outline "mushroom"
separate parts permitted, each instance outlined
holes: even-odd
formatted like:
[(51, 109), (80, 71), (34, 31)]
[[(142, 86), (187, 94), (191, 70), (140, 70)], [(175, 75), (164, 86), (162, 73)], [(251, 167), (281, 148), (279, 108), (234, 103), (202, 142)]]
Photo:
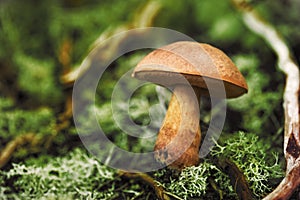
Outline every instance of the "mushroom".
[[(244, 78), (230, 58), (222, 51), (208, 44), (189, 41), (180, 41), (162, 47), (153, 51), (143, 58), (137, 65), (133, 72), (132, 76), (139, 79), (149, 81), (166, 87), (173, 88), (173, 92), (166, 115), (157, 137), (154, 149), (154, 156), (157, 161), (163, 164), (167, 165), (171, 168), (180, 170), (186, 167), (199, 164), (199, 149), (201, 141), (200, 118), (199, 108), (200, 96), (207, 96), (213, 93), (209, 90), (219, 90), (212, 94), (218, 96), (219, 91), (223, 89), (224, 98), (232, 98), (237, 97), (247, 92), (248, 88)], [(221, 84), (222, 88), (218, 88)]]

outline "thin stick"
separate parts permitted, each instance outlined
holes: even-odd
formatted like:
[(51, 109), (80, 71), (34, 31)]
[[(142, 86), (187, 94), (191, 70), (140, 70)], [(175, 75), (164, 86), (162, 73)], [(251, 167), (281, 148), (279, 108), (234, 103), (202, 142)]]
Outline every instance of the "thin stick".
[(168, 200), (171, 198), (169, 198), (161, 184), (160, 184), (153, 179), (153, 178), (148, 175), (144, 173), (138, 173), (140, 172), (134, 173), (129, 172), (121, 171), (119, 172), (121, 176), (124, 176), (128, 178), (138, 178), (145, 182), (151, 186), (152, 186), (155, 192), (158, 199), (161, 200)]
[(0, 153), (0, 169), (6, 165), (9, 161), (12, 156), (14, 151), (19, 147), (31, 142), (35, 139), (36, 135), (32, 133), (26, 133), (28, 134), (20, 135), (18, 136), (8, 143), (5, 147)]
[[(108, 59), (114, 55), (119, 49), (121, 43), (125, 40), (128, 35), (124, 33), (124, 37), (119, 37), (118, 41), (115, 41), (108, 46), (101, 46), (104, 41), (113, 36), (122, 32), (128, 31), (135, 28), (140, 28), (149, 27), (153, 26), (154, 21), (160, 10), (162, 6), (159, 1), (147, 1), (143, 6), (135, 11), (134, 18), (130, 21), (121, 25), (111, 28), (109, 28), (100, 35), (92, 45), (90, 49), (94, 49), (96, 47), (102, 51), (103, 51), (103, 60)], [(61, 81), (64, 85), (73, 86), (75, 80), (82, 76), (89, 66), (90, 61), (88, 57), (82, 63), (81, 67), (77, 67), (73, 70), (65, 74), (61, 77)]]

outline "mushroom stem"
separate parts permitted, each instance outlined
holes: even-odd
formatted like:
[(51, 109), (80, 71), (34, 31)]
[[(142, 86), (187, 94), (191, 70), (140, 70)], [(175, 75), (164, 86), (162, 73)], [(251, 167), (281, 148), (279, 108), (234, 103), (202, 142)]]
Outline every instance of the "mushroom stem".
[(196, 165), (199, 163), (199, 149), (201, 138), (200, 123), (199, 125), (200, 116), (199, 109), (200, 93), (201, 89), (194, 86), (192, 90), (190, 85), (177, 85), (174, 90), (174, 92), (169, 104), (169, 105), (163, 124), (159, 132), (154, 149), (155, 151), (155, 159), (161, 163), (165, 164), (172, 168), (181, 170), (185, 167)]

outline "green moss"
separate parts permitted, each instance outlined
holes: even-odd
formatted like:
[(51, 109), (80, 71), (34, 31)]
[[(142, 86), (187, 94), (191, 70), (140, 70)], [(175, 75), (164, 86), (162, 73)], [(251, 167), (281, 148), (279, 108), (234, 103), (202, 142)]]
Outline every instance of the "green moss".
[[(54, 114), (52, 110), (48, 108), (40, 108), (35, 110), (31, 110), (13, 109), (6, 110), (2, 108), (0, 118), (0, 137), (4, 140), (8, 140), (19, 135), (27, 133), (32, 133), (45, 135), (47, 134), (52, 135), (55, 130), (55, 121)], [(3, 102), (1, 101), (0, 105)]]
[(268, 145), (265, 141), (259, 139), (257, 135), (249, 133), (240, 132), (236, 134), (236, 135), (225, 140), (223, 145), (218, 144), (212, 149), (211, 154), (217, 157), (223, 157), (228, 158), (232, 161), (239, 167), (241, 171), (246, 177), (249, 183), (251, 189), (254, 195), (261, 198), (273, 189), (270, 184), (270, 180), (283, 177), (283, 170), (278, 162), (278, 158), (279, 157), (269, 152), (270, 147)]
[(178, 179), (172, 179), (170, 184), (168, 188), (171, 192), (185, 199), (193, 198), (203, 196), (207, 193), (206, 192), (209, 182), (208, 184), (208, 179), (211, 175), (211, 167), (213, 166), (208, 163), (204, 162), (205, 163), (202, 163), (198, 166), (186, 168), (181, 172)]
[[(76, 150), (63, 157), (52, 157), (57, 154), (65, 154), (68, 150), (81, 146), (80, 141), (74, 142), (70, 135), (76, 137), (75, 126), (56, 133), (56, 123), (63, 104), (64, 92), (59, 80), (63, 68), (59, 61), (60, 47), (67, 39), (71, 45), (71, 68), (79, 65), (87, 54), (93, 42), (108, 28), (112, 29), (117, 26), (127, 24), (144, 1), (132, 0), (127, 1), (117, 0), (112, 1), (84, 0), (46, 0), (42, 1), (30, 0), (25, 2), (18, 0), (8, 1), (0, 5), (0, 68), (11, 67), (8, 71), (10, 76), (0, 80), (0, 96), (0, 149), (17, 136), (28, 133), (36, 133), (39, 139), (46, 135), (55, 135), (54, 144), (49, 151), (41, 149), (34, 155), (28, 153), (28, 146), (20, 148), (15, 152), (13, 162), (20, 161), (20, 163), (8, 164), (5, 172), (0, 170), (0, 198), (15, 199), (33, 198), (38, 199), (90, 199), (121, 198), (151, 199), (155, 198), (154, 191), (143, 183), (128, 179), (120, 180), (115, 171), (107, 168), (81, 150)], [(224, 199), (237, 199), (227, 175), (214, 164), (213, 160), (226, 156), (235, 163), (246, 176), (255, 195), (260, 198), (272, 189), (273, 178), (282, 177), (282, 170), (272, 153), (277, 144), (282, 150), (282, 139), (283, 119), (281, 105), (284, 82), (283, 76), (275, 70), (276, 60), (267, 45), (246, 29), (239, 14), (228, 1), (189, 1), (158, 1), (162, 6), (161, 12), (157, 15), (153, 25), (179, 30), (199, 41), (213, 44), (228, 53), (246, 78), (249, 88), (249, 93), (237, 99), (229, 100), (225, 128), (230, 133), (240, 130), (257, 134), (239, 133), (226, 140), (222, 137), (213, 150), (212, 155), (204, 160), (199, 166), (185, 168), (177, 178), (169, 169), (154, 175), (165, 187), (167, 191), (186, 199), (196, 198), (211, 199), (219, 198), (219, 191), (223, 193)], [(115, 84), (123, 74), (132, 69), (149, 50), (129, 53), (113, 62), (100, 81), (97, 91), (95, 108), (90, 108), (91, 115), (83, 118), (84, 129), (89, 133), (96, 129), (89, 120), (95, 110), (101, 127), (112, 142), (123, 149), (134, 152), (147, 152), (153, 149), (155, 136), (163, 119), (170, 93), (150, 83), (136, 90), (128, 102), (120, 102), (119, 106), (125, 108), (124, 103), (128, 103), (128, 117), (137, 124), (144, 126), (140, 136), (154, 135), (148, 139), (131, 137), (117, 126), (111, 108), (111, 97)], [(279, 25), (277, 28), (285, 34), (297, 56), (299, 52), (299, 32), (295, 23), (299, 21), (297, 6), (291, 6), (282, 2), (270, 3), (257, 0), (251, 2), (254, 6), (264, 4), (259, 11), (266, 15), (268, 19)], [(210, 119), (210, 112), (203, 110), (201, 117)], [(7, 90), (12, 90), (12, 97), (7, 97)], [(5, 83), (14, 83), (12, 88)], [(292, 11), (282, 13), (282, 9)], [(91, 98), (95, 94), (86, 94)], [(219, 189), (213, 188), (214, 183)], [(124, 119), (120, 114), (119, 119)]]
[(254, 134), (239, 132), (234, 136), (227, 139), (222, 144), (217, 144), (212, 150), (210, 156), (202, 161), (198, 166), (194, 166), (183, 169), (178, 176), (174, 175), (170, 170), (166, 169), (161, 170), (155, 173), (155, 177), (159, 180), (170, 193), (175, 194), (184, 199), (197, 199), (201, 198), (206, 199), (215, 199), (221, 196), (225, 199), (236, 199), (238, 198), (230, 182), (229, 174), (227, 174), (215, 164), (215, 160), (227, 158), (234, 162), (245, 176), (251, 190), (255, 197), (260, 198), (264, 197), (269, 192), (273, 190), (274, 184), (270, 184), (271, 180), (283, 177), (283, 171), (281, 167), (278, 163), (277, 156), (273, 156), (273, 159), (269, 159), (275, 154), (268, 152), (268, 146)]
[(276, 112), (281, 109), (281, 102), (283, 90), (283, 84), (276, 85), (276, 89), (270, 88), (270, 83), (280, 80), (280, 76), (278, 77), (270, 77), (266, 72), (259, 68), (261, 64), (259, 59), (257, 55), (253, 54), (248, 54), (244, 55), (240, 54), (233, 57), (234, 61), (244, 75), (245, 75), (249, 90), (248, 93), (236, 99), (228, 100), (228, 104), (230, 108), (243, 114), (241, 119), (234, 118), (234, 116), (227, 116), (231, 119), (237, 121), (241, 121), (241, 126), (249, 132), (260, 134), (264, 134), (265, 129), (276, 133), (282, 126), (280, 125), (281, 120), (276, 116)]
[(167, 191), (183, 199), (217, 199), (221, 195), (226, 199), (236, 199), (236, 195), (231, 184), (228, 176), (209, 160), (205, 160), (197, 166), (188, 167), (182, 170), (178, 176), (174, 175), (168, 170), (162, 170), (155, 174), (155, 176), (163, 185)]
[(98, 189), (106, 185), (107, 181), (110, 181), (114, 179), (114, 171), (101, 164), (94, 158), (86, 154), (86, 152), (79, 149), (77, 149), (63, 157), (52, 158), (51, 162), (45, 163), (41, 166), (18, 164), (13, 164), (13, 168), (7, 172), (1, 174), (1, 179), (4, 179), (9, 182), (13, 180), (10, 193), (4, 191), (2, 192), (9, 193), (5, 196), (16, 196), (20, 198), (42, 199), (43, 198), (49, 199), (54, 198), (62, 199), (66, 198), (73, 199), (105, 199), (114, 195), (113, 190), (114, 184), (109, 184), (104, 192)]
[(17, 55), (16, 60), (16, 64), (18, 68), (18, 73), (19, 75), (18, 80), (18, 84), (21, 90), (25, 92), (29, 97), (33, 103), (38, 102), (36, 103), (41, 103), (51, 105), (57, 105), (61, 101), (62, 95), (62, 88), (59, 84), (57, 78), (55, 78), (55, 63), (50, 60), (41, 60), (31, 57), (27, 55)]
[(0, 109), (3, 113), (4, 112), (8, 110), (11, 110), (13, 108), (14, 104), (13, 100), (9, 98), (0, 97)]

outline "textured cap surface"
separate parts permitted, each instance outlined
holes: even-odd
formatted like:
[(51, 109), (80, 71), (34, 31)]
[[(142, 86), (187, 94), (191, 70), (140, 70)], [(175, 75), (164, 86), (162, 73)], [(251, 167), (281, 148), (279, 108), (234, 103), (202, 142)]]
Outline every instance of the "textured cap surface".
[(189, 83), (194, 86), (202, 88), (204, 94), (208, 95), (207, 86), (209, 86), (209, 90), (214, 87), (224, 85), (227, 98), (237, 97), (247, 92), (248, 88), (245, 79), (236, 66), (226, 54), (220, 50), (208, 44), (186, 41), (180, 41), (167, 45), (155, 50), (142, 59), (135, 68), (132, 76), (142, 80), (145, 80), (165, 86), (173, 86), (177, 84)]

